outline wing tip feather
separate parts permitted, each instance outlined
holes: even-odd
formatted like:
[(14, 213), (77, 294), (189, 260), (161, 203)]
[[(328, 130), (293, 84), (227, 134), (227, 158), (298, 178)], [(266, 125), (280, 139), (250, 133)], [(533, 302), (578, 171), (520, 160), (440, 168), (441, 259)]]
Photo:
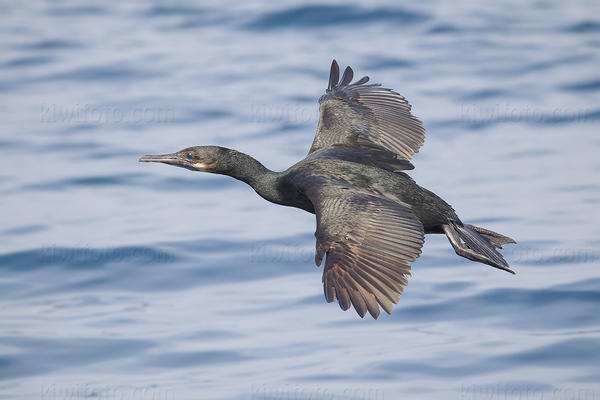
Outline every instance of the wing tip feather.
[(333, 60), (330, 69), (330, 74), (329, 79), (328, 90), (333, 90), (337, 85), (339, 81), (339, 66), (336, 60), (334, 58)]
[[(355, 86), (360, 86), (366, 84), (370, 80), (370, 76), (364, 76), (358, 80), (352, 83), (352, 80), (354, 76), (354, 70), (349, 66), (347, 66), (344, 71), (340, 81), (340, 68), (338, 62), (333, 58), (330, 69), (329, 81), (327, 91), (332, 91), (342, 87)], [(378, 83), (367, 85), (377, 87), (382, 85)]]

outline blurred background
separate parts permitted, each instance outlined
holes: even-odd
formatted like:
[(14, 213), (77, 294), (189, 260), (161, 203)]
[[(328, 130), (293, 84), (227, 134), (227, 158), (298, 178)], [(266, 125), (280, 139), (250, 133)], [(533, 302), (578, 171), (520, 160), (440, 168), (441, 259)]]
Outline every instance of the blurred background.
[[(402, 6), (380, 1), (365, 2), (151, 1), (120, 2), (32, 1), (0, 4), (0, 194), (0, 398), (237, 399), (313, 399), (484, 398), (600, 399), (600, 255), (599, 248), (600, 6), (596, 0), (487, 2), (427, 0)], [(373, 321), (324, 302), (320, 268), (314, 267), (314, 215), (267, 203), (244, 184), (231, 178), (136, 162), (139, 155), (171, 152), (193, 145), (222, 145), (251, 154), (271, 169), (282, 171), (306, 155), (319, 118), (317, 99), (325, 90), (332, 58), (406, 96), (427, 129), (427, 143), (413, 159), (415, 180), (452, 204), (463, 220), (509, 235), (519, 242), (503, 251), (517, 276), (457, 257), (444, 236), (427, 236), (422, 257), (412, 265), (413, 276), (393, 314)]]

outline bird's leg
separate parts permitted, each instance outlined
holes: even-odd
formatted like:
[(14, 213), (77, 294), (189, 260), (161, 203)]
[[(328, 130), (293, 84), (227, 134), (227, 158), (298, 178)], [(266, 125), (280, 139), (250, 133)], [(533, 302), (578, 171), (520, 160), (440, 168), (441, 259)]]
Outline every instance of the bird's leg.
[(457, 255), (464, 257), (471, 260), (481, 262), (494, 267), (515, 274), (512, 270), (496, 263), (485, 255), (480, 254), (469, 248), (461, 241), (458, 234), (454, 228), (448, 224), (444, 224), (442, 227), (444, 232), (455, 251)]

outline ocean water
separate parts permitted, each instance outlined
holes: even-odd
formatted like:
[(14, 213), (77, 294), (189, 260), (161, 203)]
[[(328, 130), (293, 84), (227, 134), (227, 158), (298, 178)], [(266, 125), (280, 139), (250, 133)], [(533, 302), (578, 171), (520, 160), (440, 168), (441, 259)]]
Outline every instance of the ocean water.
[[(600, 4), (596, 1), (501, 1), (490, 5), (464, 0), (396, 4), (380, 1), (357, 4), (346, 2), (149, 1), (85, 3), (70, 1), (3, 2), (0, 8), (0, 118), (0, 399), (351, 399), (600, 399), (600, 180)], [(503, 251), (517, 276), (457, 257), (444, 236), (427, 236), (422, 256), (412, 266), (413, 275), (393, 314), (365, 320), (323, 300), (320, 268), (314, 267), (314, 215), (267, 203), (240, 181), (171, 167), (137, 162), (139, 155), (175, 151), (188, 146), (214, 144), (246, 151), (274, 170), (282, 170), (304, 157), (312, 141), (317, 121), (317, 100), (326, 87), (332, 58), (405, 95), (428, 131), (425, 146), (414, 158), (413, 178), (451, 203), (463, 220), (506, 234), (519, 241)]]

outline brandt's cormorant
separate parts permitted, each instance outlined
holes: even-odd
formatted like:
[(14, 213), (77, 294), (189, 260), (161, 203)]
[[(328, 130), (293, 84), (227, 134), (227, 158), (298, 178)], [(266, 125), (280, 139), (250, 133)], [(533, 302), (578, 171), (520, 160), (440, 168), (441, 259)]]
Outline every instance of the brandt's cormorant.
[(334, 60), (331, 66), (328, 89), (320, 99), (320, 117), (315, 138), (308, 154), (304, 159), (282, 172), (272, 172), (252, 157), (234, 150), (215, 146), (190, 147), (171, 154), (141, 156), (140, 162), (160, 162), (193, 170), (228, 175), (248, 184), (264, 199), (278, 204), (300, 208), (316, 215), (316, 265), (326, 256), (322, 280), (326, 301), (331, 302), (337, 299), (341, 308), (346, 311), (352, 304), (362, 318), (368, 311), (376, 319), (379, 314), (379, 305), (389, 314), (393, 304), (397, 303), (410, 274), (410, 263), (418, 259), (426, 233), (445, 233), (457, 255), (514, 273), (497, 249), (515, 240), (486, 229), (463, 223), (450, 205), (435, 194), (421, 187), (403, 171), (413, 169), (410, 159), (424, 143), (425, 132), (421, 122), (410, 113), (411, 107), (403, 96), (378, 84), (369, 84), (366, 76), (352, 83), (353, 71), (347, 66), (340, 80), (338, 63)]

